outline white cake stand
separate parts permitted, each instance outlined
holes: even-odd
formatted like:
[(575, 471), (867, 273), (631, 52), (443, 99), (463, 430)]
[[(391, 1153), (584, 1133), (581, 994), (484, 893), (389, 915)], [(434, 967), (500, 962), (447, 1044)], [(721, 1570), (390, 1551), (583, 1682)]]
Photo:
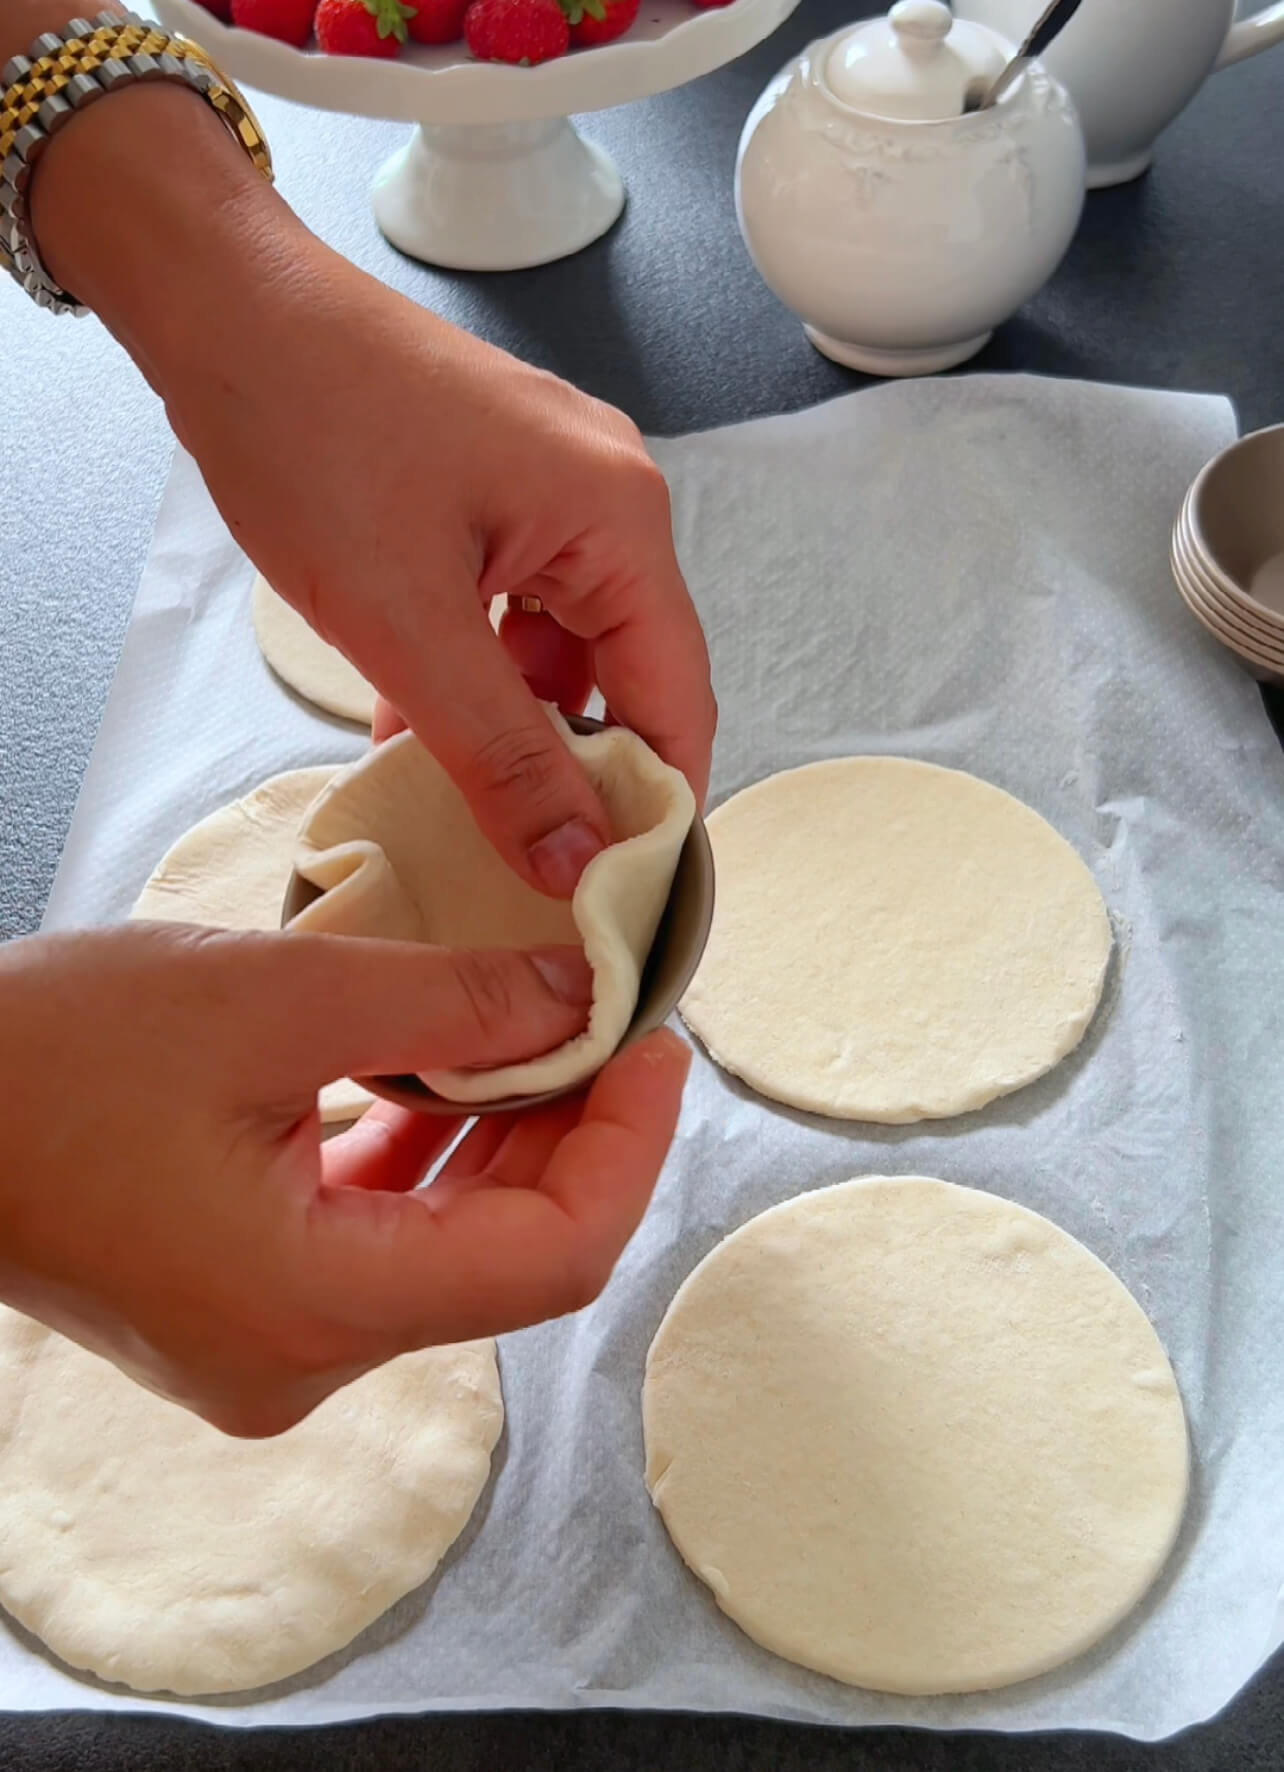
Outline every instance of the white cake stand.
[(373, 208), (381, 232), (404, 253), (436, 266), (473, 271), (513, 270), (546, 263), (578, 251), (609, 230), (624, 206), (624, 181), (605, 151), (580, 137), (568, 117), (655, 95), (705, 75), (745, 53), (774, 31), (793, 11), (799, 0), (734, 0), (727, 6), (700, 12), (685, 0), (645, 0), (634, 29), (616, 42), (526, 69), (478, 63), (460, 45), (436, 50), (412, 45), (395, 61), (330, 57), (223, 24), (192, 0), (157, 0), (157, 10), (168, 28), (197, 40), (237, 82), (321, 109), (417, 123), (416, 131), (374, 179)]

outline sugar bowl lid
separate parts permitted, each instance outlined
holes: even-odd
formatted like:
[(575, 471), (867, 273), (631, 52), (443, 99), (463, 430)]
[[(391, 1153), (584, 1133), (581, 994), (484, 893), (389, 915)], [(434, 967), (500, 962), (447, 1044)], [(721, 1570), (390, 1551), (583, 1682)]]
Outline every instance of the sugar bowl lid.
[(941, 121), (962, 116), (966, 90), (975, 77), (996, 78), (1008, 59), (1001, 39), (984, 27), (954, 17), (943, 0), (898, 0), (887, 16), (852, 28), (834, 43), (825, 62), (825, 79), (837, 100), (871, 117), (916, 121)]

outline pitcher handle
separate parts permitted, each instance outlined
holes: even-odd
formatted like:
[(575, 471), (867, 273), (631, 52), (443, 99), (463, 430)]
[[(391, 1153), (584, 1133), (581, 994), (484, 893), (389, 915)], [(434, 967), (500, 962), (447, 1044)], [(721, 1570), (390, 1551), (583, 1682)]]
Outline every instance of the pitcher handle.
[(1284, 0), (1280, 3), (1269, 5), (1253, 15), (1238, 20), (1232, 24), (1215, 65), (1215, 69), (1221, 69), (1241, 61), (1284, 40)]

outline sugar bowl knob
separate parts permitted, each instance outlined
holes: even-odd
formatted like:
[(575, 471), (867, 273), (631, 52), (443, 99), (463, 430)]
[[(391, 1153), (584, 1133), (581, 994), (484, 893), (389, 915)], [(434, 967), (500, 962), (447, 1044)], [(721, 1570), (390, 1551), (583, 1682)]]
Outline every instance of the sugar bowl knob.
[(898, 0), (889, 13), (889, 22), (904, 51), (911, 54), (929, 55), (939, 48), (951, 30), (953, 21), (950, 9), (942, 0)]

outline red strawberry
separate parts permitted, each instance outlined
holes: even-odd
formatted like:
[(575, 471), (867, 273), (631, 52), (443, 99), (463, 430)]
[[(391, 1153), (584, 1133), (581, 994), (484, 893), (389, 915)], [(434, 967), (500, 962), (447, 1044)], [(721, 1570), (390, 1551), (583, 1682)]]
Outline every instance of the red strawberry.
[(450, 44), (459, 41), (463, 35), (464, 16), (470, 0), (417, 0), (417, 9), (413, 18), (407, 21), (409, 34), (417, 42), (434, 45)]
[(600, 46), (622, 35), (635, 23), (641, 0), (560, 0), (567, 14), (572, 44), (577, 47)]
[(695, 5), (702, 8), (709, 8), (727, 5), (733, 3), (733, 0), (692, 0)]
[(231, 0), (231, 19), (236, 26), (275, 38), (298, 47), (303, 47), (310, 38), (317, 0)]
[(316, 13), (315, 24), (318, 45), (325, 54), (335, 55), (392, 58), (398, 55), (407, 38), (407, 20), (413, 16), (415, 9), (402, 4), (400, 0), (320, 0)]
[(230, 0), (197, 0), (203, 8), (224, 22), (231, 22), (231, 9)]
[(529, 66), (563, 55), (569, 49), (570, 33), (566, 18), (557, 0), (472, 0), (465, 14), (464, 35), (470, 51), (477, 59)]

